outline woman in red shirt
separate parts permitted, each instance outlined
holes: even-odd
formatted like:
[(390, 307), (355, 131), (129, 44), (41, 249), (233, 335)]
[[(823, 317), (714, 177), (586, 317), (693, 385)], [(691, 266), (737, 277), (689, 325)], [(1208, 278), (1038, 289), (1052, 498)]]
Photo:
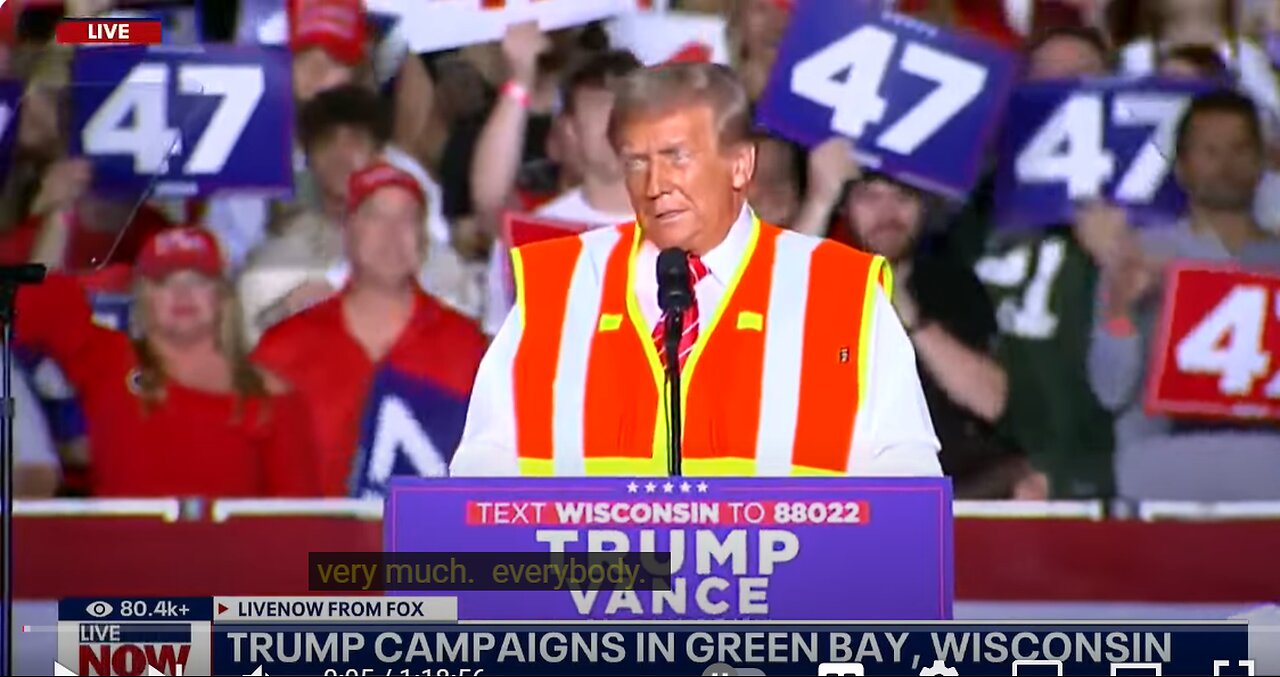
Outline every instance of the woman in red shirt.
[(94, 325), (84, 291), (73, 278), (52, 274), (43, 284), (19, 291), (16, 324), (18, 341), (54, 358), (78, 392), (84, 407), (91, 452), (90, 477), (92, 495), (100, 497), (183, 496), (317, 496), (316, 464), (305, 403), (276, 379), (250, 364), (235, 338), (234, 299), (222, 276), (221, 256), (212, 235), (198, 228), (174, 228), (155, 235), (145, 244), (137, 260), (134, 319), (137, 339)]

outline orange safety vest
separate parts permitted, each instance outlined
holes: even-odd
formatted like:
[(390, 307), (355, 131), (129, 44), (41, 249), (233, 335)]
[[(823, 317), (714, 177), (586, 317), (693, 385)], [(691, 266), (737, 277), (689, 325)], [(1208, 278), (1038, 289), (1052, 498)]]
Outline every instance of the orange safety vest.
[[(826, 240), (801, 235), (754, 220), (745, 254), (713, 316), (700, 321), (701, 331), (684, 368), (682, 382), (683, 429), (682, 470), (688, 476), (847, 475), (856, 416), (865, 396), (869, 338), (877, 284), (892, 293), (892, 277), (884, 259)], [(665, 380), (651, 332), (632, 289), (642, 232), (634, 223), (516, 248), (512, 254), (522, 332), (515, 356), (513, 374), (517, 452), (522, 476), (663, 476), (667, 474), (667, 423), (664, 404)]]

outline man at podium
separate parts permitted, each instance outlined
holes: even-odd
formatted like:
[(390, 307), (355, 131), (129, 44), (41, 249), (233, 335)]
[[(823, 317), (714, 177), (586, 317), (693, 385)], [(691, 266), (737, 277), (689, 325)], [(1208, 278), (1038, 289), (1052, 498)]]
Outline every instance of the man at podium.
[(756, 159), (748, 98), (732, 71), (714, 64), (682, 63), (638, 71), (619, 80), (609, 126), (610, 140), (620, 156), (637, 222), (521, 247), (512, 253), (518, 299), (479, 368), (463, 438), (450, 466), (453, 476), (790, 476), (939, 476), (938, 442), (922, 392), (913, 349), (889, 302), (893, 281), (884, 259), (833, 242), (797, 234), (760, 221), (745, 202)]

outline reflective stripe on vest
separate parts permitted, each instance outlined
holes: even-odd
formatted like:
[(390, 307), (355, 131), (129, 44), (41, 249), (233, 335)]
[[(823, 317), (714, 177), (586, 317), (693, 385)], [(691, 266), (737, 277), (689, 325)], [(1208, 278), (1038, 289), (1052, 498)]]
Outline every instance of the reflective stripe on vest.
[[(685, 367), (681, 393), (684, 410), (683, 472), (690, 476), (846, 475), (856, 416), (865, 398), (865, 379), (876, 287), (892, 291), (891, 275), (883, 260), (825, 240), (800, 235), (755, 221), (746, 251), (715, 313), (706, 319)], [(522, 332), (514, 367), (517, 446), (522, 475), (665, 476), (667, 420), (662, 400), (663, 375), (649, 328), (633, 291), (641, 232), (633, 224), (515, 249), (512, 254)]]

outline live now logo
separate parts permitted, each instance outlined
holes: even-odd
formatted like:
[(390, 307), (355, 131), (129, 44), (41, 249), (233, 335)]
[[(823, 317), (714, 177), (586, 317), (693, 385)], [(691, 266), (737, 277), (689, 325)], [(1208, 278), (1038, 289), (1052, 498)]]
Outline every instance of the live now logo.
[[(55, 676), (75, 676), (79, 674), (55, 661), (53, 667)], [(163, 677), (167, 674), (154, 667), (149, 665), (143, 674), (147, 677)], [(184, 665), (178, 664), (172, 677), (183, 677), (184, 673)]]
[[(185, 666), (179, 663), (175, 668), (171, 676), (153, 666), (148, 665), (144, 673), (141, 673), (146, 677), (184, 677)], [(53, 674), (55, 677), (60, 676), (77, 677), (77, 673), (58, 662), (54, 660), (53, 665)], [(268, 677), (262, 666), (258, 666), (252, 673), (248, 673), (243, 677)]]
[(84, 45), (89, 44), (122, 44), (143, 45), (160, 44), (162, 40), (162, 24), (159, 20), (117, 19), (65, 19), (58, 24), (56, 33), (57, 43), (62, 44)]

